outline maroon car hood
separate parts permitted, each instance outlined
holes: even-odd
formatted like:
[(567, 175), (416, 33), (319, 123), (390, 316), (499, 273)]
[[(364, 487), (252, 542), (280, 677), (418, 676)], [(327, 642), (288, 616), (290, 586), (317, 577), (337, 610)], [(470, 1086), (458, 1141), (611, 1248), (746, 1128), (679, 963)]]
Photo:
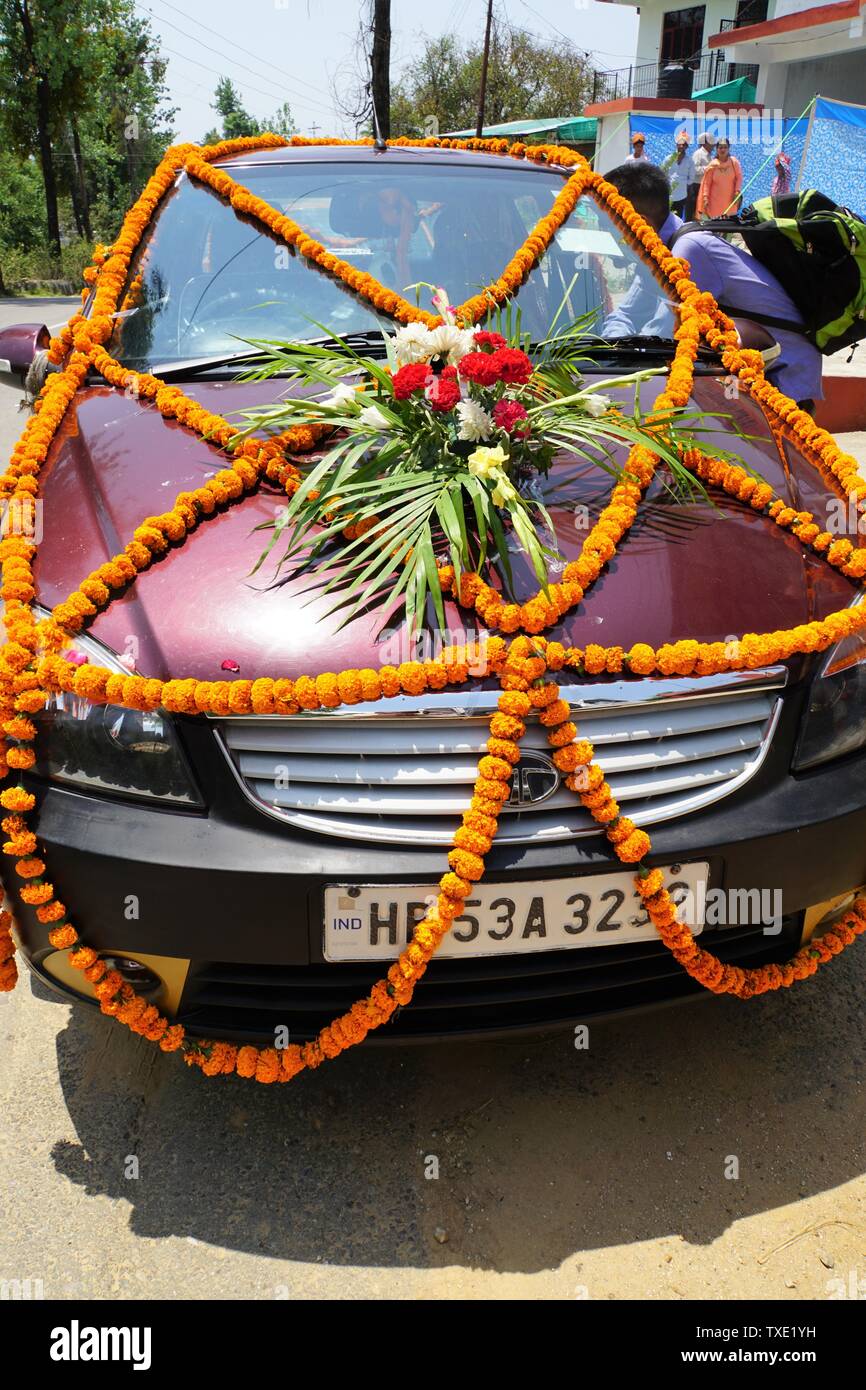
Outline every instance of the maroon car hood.
[[(370, 666), (408, 658), (400, 637), (378, 638), (379, 615), (365, 615), (338, 631), (338, 619), (326, 617), (327, 600), (302, 594), (308, 579), (272, 586), (273, 567), (250, 574), (269, 534), (253, 528), (276, 515), (282, 494), (265, 489), (209, 520), (144, 574), (93, 623), (92, 634), (115, 650), (133, 653), (138, 671), (161, 677), (189, 675), (208, 680), (227, 678), (222, 662), (234, 663), (244, 679)], [(630, 536), (580, 608), (550, 634), (574, 644), (661, 643), (689, 635), (709, 642), (745, 631), (770, 631), (802, 623), (851, 601), (853, 586), (765, 519), (736, 502), (676, 504), (656, 484)], [(65, 598), (90, 571), (121, 549), (143, 517), (168, 510), (178, 492), (199, 486), (223, 464), (219, 451), (156, 411), (105, 387), (82, 390), (52, 449), (44, 474), (44, 524), (37, 569), (39, 601), (49, 606)], [(717, 444), (736, 451), (783, 495), (806, 507), (823, 491), (807, 464), (789, 449), (785, 461), (754, 403), (726, 401), (718, 379), (701, 378), (695, 385), (695, 403), (703, 409), (734, 414), (742, 430), (761, 437), (744, 444), (719, 424)], [(586, 504), (594, 517), (611, 484), (608, 475), (587, 468), (565, 489), (569, 504), (550, 498), (562, 554), (577, 556), (585, 531), (577, 524), (573, 503)], [(278, 385), (193, 383), (186, 392), (220, 414), (275, 399)], [(466, 614), (452, 605), (447, 616), (455, 641), (474, 628)], [(519, 561), (514, 570), (522, 598), (537, 589), (533, 574)], [(564, 489), (563, 477), (576, 473), (574, 462), (555, 467), (549, 484)], [(644, 388), (645, 407), (655, 394)]]

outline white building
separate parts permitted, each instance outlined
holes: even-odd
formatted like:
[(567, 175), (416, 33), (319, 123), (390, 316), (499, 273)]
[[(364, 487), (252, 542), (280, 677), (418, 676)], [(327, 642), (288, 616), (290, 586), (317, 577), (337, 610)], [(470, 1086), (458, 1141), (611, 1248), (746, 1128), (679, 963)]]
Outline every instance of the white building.
[[(709, 0), (703, 5), (676, 5), (673, 0), (642, 0), (640, 13), (636, 60), (631, 68), (600, 77), (595, 101), (584, 112), (599, 119), (595, 166), (603, 171), (620, 162), (629, 151), (629, 117), (634, 116), (670, 116), (698, 106), (691, 94), (719, 87), (736, 78), (748, 78), (756, 87), (756, 104), (777, 119), (798, 117), (814, 95), (866, 105), (866, 0), (838, 0), (834, 3), (815, 3), (811, 0)], [(737, 111), (742, 107), (742, 98), (727, 102), (722, 91), (711, 98), (713, 109)]]

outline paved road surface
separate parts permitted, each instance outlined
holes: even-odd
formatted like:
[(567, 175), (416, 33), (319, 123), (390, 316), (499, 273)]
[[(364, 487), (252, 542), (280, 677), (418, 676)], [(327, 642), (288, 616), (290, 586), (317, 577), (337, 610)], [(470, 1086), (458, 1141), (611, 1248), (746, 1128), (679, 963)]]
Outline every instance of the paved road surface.
[[(99, 1016), (55, 1002), (24, 978), (13, 995), (0, 998), (0, 1279), (42, 1279), (45, 1297), (435, 1298), (824, 1298), (866, 1276), (865, 948), (860, 944), (799, 990), (746, 1003), (716, 999), (592, 1028), (588, 1051), (576, 1050), (569, 1033), (501, 1044), (356, 1051), (287, 1087), (264, 1088), (238, 1079), (211, 1082)], [(5, 443), (15, 435), (10, 391), (2, 387), (0, 428)], [(28, 316), (8, 303), (0, 305), (0, 322)]]

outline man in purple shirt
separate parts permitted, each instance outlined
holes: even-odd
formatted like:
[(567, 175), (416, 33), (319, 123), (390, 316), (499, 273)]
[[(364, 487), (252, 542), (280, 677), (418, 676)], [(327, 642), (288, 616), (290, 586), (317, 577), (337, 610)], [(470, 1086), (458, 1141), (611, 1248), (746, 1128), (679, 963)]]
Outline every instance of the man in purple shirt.
[[(691, 278), (701, 290), (710, 292), (728, 314), (748, 319), (750, 312), (799, 324), (803, 320), (794, 303), (770, 271), (751, 255), (710, 232), (694, 231), (675, 237), (683, 222), (670, 211), (670, 189), (663, 171), (654, 166), (631, 163), (617, 167), (605, 176), (650, 224), (673, 253), (689, 262)], [(671, 336), (674, 326), (673, 305), (651, 271), (641, 269), (622, 302), (605, 320), (601, 334), (609, 338), (634, 334)], [(767, 371), (770, 381), (809, 412), (817, 399), (823, 398), (821, 353), (800, 333), (774, 327), (769, 330), (781, 348), (781, 354)]]

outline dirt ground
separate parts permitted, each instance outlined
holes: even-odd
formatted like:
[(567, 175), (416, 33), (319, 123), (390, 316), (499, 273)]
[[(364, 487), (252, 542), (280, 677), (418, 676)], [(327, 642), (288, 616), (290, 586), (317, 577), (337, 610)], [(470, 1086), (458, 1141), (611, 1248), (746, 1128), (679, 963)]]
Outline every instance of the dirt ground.
[(286, 1087), (262, 1087), (238, 1078), (210, 1081), (99, 1016), (34, 995), (28, 978), (0, 1002), (0, 1279), (41, 1279), (45, 1297), (435, 1298), (648, 1299), (830, 1298), (866, 1296), (866, 1127), (864, 1123), (864, 960), (860, 945), (794, 992), (747, 1002), (712, 999), (590, 1028), (589, 1049), (577, 1050), (569, 1032), (521, 1042), (356, 1051)]

